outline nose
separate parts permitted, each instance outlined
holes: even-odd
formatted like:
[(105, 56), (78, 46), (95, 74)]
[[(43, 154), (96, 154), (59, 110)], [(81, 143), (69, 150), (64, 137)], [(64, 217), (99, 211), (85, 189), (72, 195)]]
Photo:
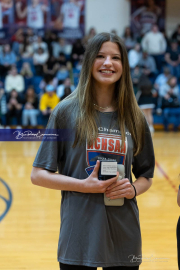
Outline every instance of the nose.
[(105, 59), (105, 60), (103, 64), (104, 66), (108, 67), (112, 65), (111, 57), (109, 56), (108, 55)]

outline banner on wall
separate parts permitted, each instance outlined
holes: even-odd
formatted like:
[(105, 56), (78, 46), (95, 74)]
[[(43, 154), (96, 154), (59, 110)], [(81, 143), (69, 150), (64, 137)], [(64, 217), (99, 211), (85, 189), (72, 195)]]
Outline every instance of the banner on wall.
[(160, 31), (164, 31), (165, 27), (165, 6), (166, 0), (131, 0), (131, 28), (136, 37), (141, 36), (150, 31), (153, 24), (157, 24), (159, 27)]
[(54, 31), (58, 33), (59, 37), (70, 39), (76, 39), (84, 37), (85, 27), (85, 0), (0, 0), (0, 38), (6, 38), (16, 31), (20, 28), (26, 29), (29, 28), (33, 29), (36, 33), (38, 32), (42, 34), (45, 30), (49, 29)]

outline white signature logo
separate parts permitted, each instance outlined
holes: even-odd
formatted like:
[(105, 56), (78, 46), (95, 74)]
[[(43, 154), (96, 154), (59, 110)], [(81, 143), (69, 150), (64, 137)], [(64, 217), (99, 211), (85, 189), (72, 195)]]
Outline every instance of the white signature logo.
[(20, 139), (24, 137), (31, 136), (38, 138), (40, 138), (44, 136), (56, 136), (56, 137), (60, 135), (56, 134), (41, 134), (41, 132), (39, 131), (36, 133), (31, 133), (33, 132), (29, 130), (24, 132), (19, 131), (15, 131), (13, 134), (17, 133), (17, 136), (14, 138), (19, 139)]
[(131, 259), (130, 260), (131, 263), (135, 263), (137, 262), (141, 263), (141, 261), (144, 262), (168, 262), (169, 258), (158, 257), (154, 257), (152, 254), (150, 257), (147, 257), (143, 256), (143, 257), (140, 255), (136, 256), (132, 254), (127, 257)]

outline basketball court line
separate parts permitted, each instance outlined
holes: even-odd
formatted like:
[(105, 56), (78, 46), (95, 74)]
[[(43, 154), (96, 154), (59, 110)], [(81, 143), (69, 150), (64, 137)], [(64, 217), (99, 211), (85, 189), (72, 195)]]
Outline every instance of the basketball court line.
[(0, 194), (0, 199), (1, 199), (5, 202), (6, 206), (6, 207), (5, 211), (1, 214), (0, 215), (0, 222), (1, 222), (8, 212), (9, 211), (12, 204), (12, 193), (10, 188), (6, 182), (0, 178), (0, 182), (4, 185), (8, 193), (9, 197), (9, 199), (7, 199), (1, 195)]
[(177, 194), (178, 190), (175, 185), (174, 185), (172, 181), (163, 169), (157, 161), (155, 161), (155, 164), (157, 168), (165, 178), (170, 185), (174, 190)]

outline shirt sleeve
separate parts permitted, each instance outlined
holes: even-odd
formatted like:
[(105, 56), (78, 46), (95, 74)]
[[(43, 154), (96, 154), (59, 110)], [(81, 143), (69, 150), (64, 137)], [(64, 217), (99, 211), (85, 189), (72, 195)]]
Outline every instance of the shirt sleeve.
[(40, 101), (40, 106), (39, 104), (40, 111), (46, 110), (46, 96), (44, 95), (42, 95)]
[[(33, 166), (36, 167), (45, 169), (51, 171), (56, 172), (58, 167), (58, 161), (59, 163), (63, 155), (63, 147), (62, 143), (60, 139), (52, 139), (54, 140), (42, 141), (34, 161)], [(57, 127), (57, 123), (56, 116), (52, 113), (48, 122), (47, 128), (45, 128), (51, 132), (49, 133), (58, 134), (59, 134), (59, 124)]]
[(155, 159), (153, 146), (152, 139), (147, 122), (146, 122), (144, 146), (141, 152), (136, 156), (134, 156), (132, 166), (133, 166), (132, 171), (136, 179), (140, 177), (151, 178), (153, 178), (155, 163)]

